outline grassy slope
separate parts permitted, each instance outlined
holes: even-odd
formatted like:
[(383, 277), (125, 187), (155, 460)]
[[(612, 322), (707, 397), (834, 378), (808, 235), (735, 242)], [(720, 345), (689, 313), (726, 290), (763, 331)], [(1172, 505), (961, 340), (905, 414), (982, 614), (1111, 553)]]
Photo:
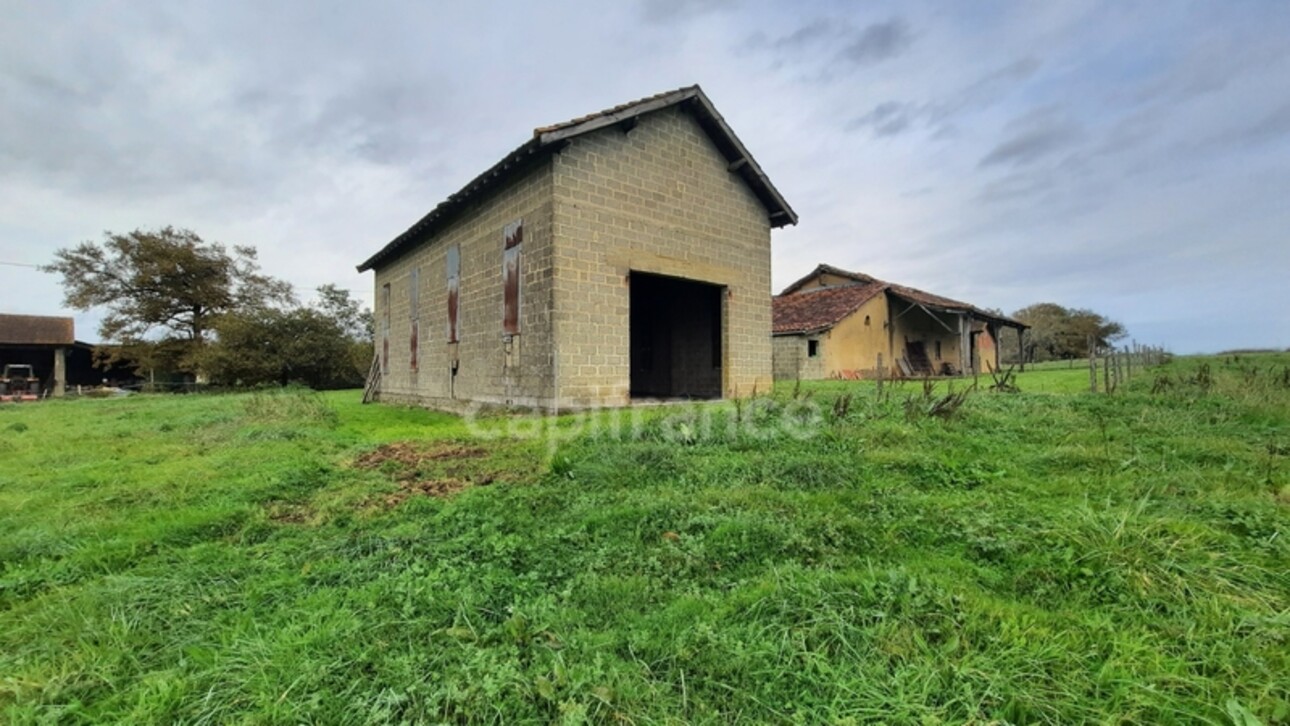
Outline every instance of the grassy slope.
[[(0, 407), (0, 721), (257, 722), (434, 720), (827, 721), (1226, 721), (1247, 711), (1271, 722), (1290, 719), (1290, 391), (1269, 373), (1285, 356), (1210, 362), (1217, 380), (1208, 392), (1193, 381), (1154, 396), (1147, 375), (1113, 398), (1080, 394), (1088, 375), (1079, 368), (1025, 374), (1022, 395), (976, 395), (952, 421), (906, 417), (899, 400), (918, 388), (906, 385), (884, 403), (863, 383), (817, 383), (812, 401), (857, 393), (849, 413), (806, 441), (745, 435), (677, 445), (657, 419), (630, 442), (587, 436), (561, 444), (553, 459), (541, 442), (492, 442), (487, 457), (426, 463), (419, 476), (498, 481), (445, 499), (415, 496), (389, 508), (398, 468), (356, 469), (354, 459), (382, 442), (468, 437), (460, 420), (431, 412), (355, 405), (353, 393), (329, 394), (323, 407), (307, 396), (144, 397)], [(1200, 361), (1178, 361), (1169, 374), (1190, 379)]]

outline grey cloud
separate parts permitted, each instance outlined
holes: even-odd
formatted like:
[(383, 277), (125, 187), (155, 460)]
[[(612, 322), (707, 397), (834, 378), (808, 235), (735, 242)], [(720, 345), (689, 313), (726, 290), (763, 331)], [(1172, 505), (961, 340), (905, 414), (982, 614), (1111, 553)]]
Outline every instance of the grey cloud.
[(887, 101), (876, 106), (869, 112), (850, 121), (846, 128), (849, 132), (864, 129), (870, 129), (875, 137), (881, 137), (897, 135), (909, 129), (919, 116), (920, 110), (912, 105), (893, 101)]
[(1053, 191), (1056, 185), (1052, 175), (1046, 170), (1011, 173), (984, 185), (976, 197), (981, 202), (1005, 202), (1026, 199)]
[[(807, 59), (812, 64), (824, 62), (830, 65), (869, 66), (897, 57), (909, 48), (914, 38), (907, 22), (899, 17), (858, 27), (844, 19), (819, 17), (784, 35), (772, 36), (760, 30), (747, 37), (739, 47), (741, 51), (769, 52), (775, 59), (774, 69), (789, 61)], [(826, 68), (822, 77), (829, 79), (832, 75)]]
[[(702, 83), (789, 199), (802, 208), (803, 225), (777, 231), (775, 282), (789, 282), (800, 259), (855, 263), (933, 288), (975, 280), (967, 298), (1010, 310), (1063, 291), (1063, 304), (1100, 306), (1099, 289), (1132, 288), (1136, 300), (1121, 315), (1137, 335), (1143, 319), (1177, 320), (1180, 332), (1160, 341), (1189, 349), (1216, 346), (1196, 314), (1160, 296), (1193, 271), (1247, 290), (1249, 310), (1267, 309), (1282, 289), (1272, 272), (1290, 266), (1283, 230), (1290, 225), (1284, 198), (1290, 188), (1287, 27), (1268, 6), (1233, 3), (1175, 12), (1151, 8), (999, 23), (982, 13), (881, 10), (849, 3), (759, 4), (722, 0), (644, 0), (626, 5), (585, 2), (557, 13), (538, 5), (394, 3), (377, 7), (286, 3), (113, 4), (108, 8), (27, 4), (0, 26), (0, 259), (39, 262), (49, 249), (111, 229), (169, 223), (188, 225), (213, 238), (258, 245), (267, 270), (307, 287), (329, 279), (374, 294), (352, 265), (506, 152), (538, 125), (694, 81)], [(60, 295), (22, 269), (0, 267), (0, 308), (57, 313)], [(1237, 343), (1290, 343), (1284, 316), (1232, 317), (1220, 328)], [(1151, 250), (1189, 250), (1185, 265), (1158, 251), (1129, 266), (1119, 252), (1154, 239)], [(874, 137), (902, 140), (840, 155), (837, 150)], [(1006, 295), (980, 294), (997, 280), (1013, 287)], [(1151, 295), (1136, 284), (1151, 267)]]
[(846, 131), (871, 130), (875, 137), (891, 136), (911, 130), (922, 124), (930, 128), (934, 139), (947, 138), (953, 134), (953, 120), (960, 115), (985, 109), (1002, 102), (1013, 89), (1033, 76), (1042, 64), (1038, 58), (1026, 57), (1007, 64), (972, 82), (945, 98), (922, 103), (887, 101), (848, 122), (845, 127)]
[(928, 105), (928, 112), (932, 123), (938, 123), (960, 113), (989, 107), (1004, 99), (1012, 90), (1035, 75), (1042, 65), (1042, 60), (1029, 56), (1014, 61), (987, 74), (945, 99)]
[(680, 21), (711, 12), (726, 9), (734, 6), (738, 0), (644, 0), (642, 7), (643, 16), (647, 21), (655, 23), (664, 23)]
[(1290, 105), (1285, 105), (1264, 116), (1259, 120), (1245, 129), (1239, 134), (1239, 138), (1246, 143), (1256, 144), (1273, 141), (1284, 141), (1290, 137)]
[(791, 33), (775, 40), (772, 45), (778, 49), (796, 49), (836, 35), (836, 22), (826, 18), (820, 18), (799, 28)]
[(979, 162), (978, 166), (983, 168), (995, 165), (1021, 166), (1031, 164), (1071, 146), (1081, 138), (1081, 128), (1055, 109), (1042, 109), (1026, 115), (1010, 123), (1005, 130), (1007, 137), (987, 153)]
[(858, 31), (853, 38), (841, 51), (840, 57), (858, 65), (871, 65), (890, 59), (904, 52), (912, 43), (913, 37), (907, 23), (902, 18), (894, 18), (887, 21), (872, 24)]
[(854, 31), (849, 25), (831, 18), (820, 17), (811, 21), (786, 34), (772, 37), (762, 30), (758, 30), (747, 37), (739, 47), (741, 51), (769, 52), (782, 58), (797, 56), (810, 51), (814, 47), (832, 48), (841, 40), (851, 35)]

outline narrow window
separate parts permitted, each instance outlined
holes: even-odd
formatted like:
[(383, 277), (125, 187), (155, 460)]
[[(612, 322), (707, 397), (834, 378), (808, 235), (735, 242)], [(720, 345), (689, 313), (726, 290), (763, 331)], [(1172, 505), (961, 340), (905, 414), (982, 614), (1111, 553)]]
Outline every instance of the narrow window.
[(808, 357), (817, 357), (819, 348), (819, 340), (808, 340)]
[(448, 343), (457, 343), (459, 339), (459, 309), (460, 305), (459, 294), (460, 260), (460, 246), (454, 245), (447, 248), (446, 255), (447, 309), (447, 328), (446, 335)]
[(505, 226), (503, 233), (503, 335), (520, 334), (521, 276), (521, 252), (524, 234), (523, 221), (519, 220)]
[(866, 315), (864, 319), (864, 325), (867, 327), (871, 325), (871, 319), (869, 315)]
[(935, 343), (935, 356), (938, 361), (942, 359), (942, 341), (938, 340)]
[(419, 337), (419, 268), (413, 268), (410, 273), (409, 292), (410, 327), (410, 370), (415, 373), (418, 369)]
[(382, 371), (385, 375), (389, 373), (389, 342), (391, 322), (390, 303), (391, 305), (391, 287), (390, 283), (385, 283), (382, 287), (381, 305), (382, 311)]

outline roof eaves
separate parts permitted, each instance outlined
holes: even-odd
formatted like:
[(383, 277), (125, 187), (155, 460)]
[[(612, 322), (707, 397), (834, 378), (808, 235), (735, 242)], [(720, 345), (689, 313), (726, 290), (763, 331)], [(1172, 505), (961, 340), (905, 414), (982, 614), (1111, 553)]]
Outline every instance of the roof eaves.
[(534, 136), (438, 205), (416, 223), (358, 266), (359, 273), (371, 269), (432, 232), (437, 224), (445, 223), (464, 208), (467, 202), (496, 182), (506, 172), (540, 152), (559, 148), (575, 137), (675, 105), (685, 105), (695, 116), (701, 127), (712, 137), (730, 163), (730, 171), (740, 175), (766, 207), (772, 228), (797, 223), (799, 218), (697, 84), (626, 103), (565, 122), (535, 129)]
[(772, 331), (772, 337), (776, 336), (793, 335), (808, 335), (820, 333), (827, 331), (836, 325), (836, 322), (829, 325), (810, 327), (785, 329)]
[(798, 216), (699, 86), (693, 85), (608, 109), (604, 111), (567, 122), (537, 129), (534, 136), (544, 144), (571, 139), (577, 136), (621, 123), (648, 113), (681, 104), (687, 104), (706, 133), (719, 139), (718, 145), (729, 162), (731, 172), (741, 175), (767, 209), (773, 228), (798, 223)]
[(444, 222), (465, 207), (466, 203), (498, 181), (502, 174), (530, 161), (544, 146), (535, 138), (527, 141), (508, 154), (501, 160), (466, 184), (463, 188), (451, 195), (379, 251), (357, 266), (358, 272), (364, 272), (372, 268), (389, 256), (398, 254), (404, 247), (422, 238), (432, 230), (436, 224)]
[(781, 291), (779, 295), (786, 295), (795, 293), (811, 280), (822, 274), (831, 274), (851, 279), (860, 284), (870, 284), (882, 281), (865, 274), (846, 270), (820, 262), (811, 272), (795, 281)]

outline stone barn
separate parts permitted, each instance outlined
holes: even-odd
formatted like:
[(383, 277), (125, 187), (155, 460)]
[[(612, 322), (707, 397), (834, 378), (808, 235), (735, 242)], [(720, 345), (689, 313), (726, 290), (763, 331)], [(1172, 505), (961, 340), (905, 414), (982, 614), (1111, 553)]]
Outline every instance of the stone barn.
[(789, 286), (773, 300), (774, 375), (777, 380), (876, 377), (881, 354), (883, 377), (954, 376), (999, 369), (998, 343), (1002, 330), (1010, 329), (1020, 336), (1026, 327), (1023, 323), (963, 302), (826, 265), (819, 265), (814, 271)]
[(666, 399), (716, 399), (747, 395), (771, 387), (770, 230), (797, 222), (797, 216), (699, 86), (690, 86), (535, 130), (532, 137), (421, 218), (357, 268), (375, 271), (377, 352), (372, 381), (378, 400), (452, 408), (468, 403), (574, 408)]

